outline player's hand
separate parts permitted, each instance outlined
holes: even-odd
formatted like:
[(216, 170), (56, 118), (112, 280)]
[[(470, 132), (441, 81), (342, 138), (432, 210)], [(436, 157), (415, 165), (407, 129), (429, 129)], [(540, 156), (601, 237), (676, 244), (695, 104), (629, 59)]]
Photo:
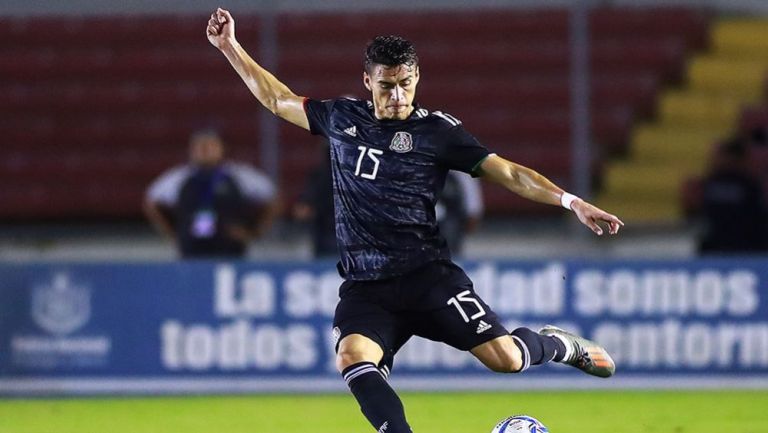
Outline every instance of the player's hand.
[(235, 24), (234, 20), (229, 12), (219, 7), (211, 16), (208, 22), (206, 33), (208, 39), (211, 44), (220, 49), (227, 44), (235, 41)]
[(624, 226), (624, 223), (614, 215), (610, 214), (595, 206), (580, 199), (576, 199), (571, 205), (571, 208), (577, 216), (580, 221), (598, 235), (603, 235), (603, 229), (599, 223), (603, 223), (608, 224), (609, 234), (613, 235), (617, 234), (620, 228)]

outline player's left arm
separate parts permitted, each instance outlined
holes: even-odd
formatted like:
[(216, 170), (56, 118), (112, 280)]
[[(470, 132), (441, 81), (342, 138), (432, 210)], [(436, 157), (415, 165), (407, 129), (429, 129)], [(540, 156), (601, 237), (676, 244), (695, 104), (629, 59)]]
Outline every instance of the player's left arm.
[(279, 117), (305, 129), (309, 130), (310, 126), (304, 107), (304, 98), (295, 94), (271, 73), (258, 64), (240, 45), (235, 36), (235, 22), (229, 11), (219, 8), (210, 17), (206, 30), (207, 37), (211, 44), (218, 48), (225, 56), (252, 93), (263, 106)]
[(497, 183), (525, 198), (547, 204), (564, 206), (573, 210), (580, 221), (598, 235), (603, 235), (603, 230), (598, 223), (607, 223), (610, 234), (616, 234), (624, 223), (617, 217), (579, 198), (567, 193), (542, 175), (531, 169), (507, 160), (492, 153), (481, 164), (478, 171), (481, 177)]

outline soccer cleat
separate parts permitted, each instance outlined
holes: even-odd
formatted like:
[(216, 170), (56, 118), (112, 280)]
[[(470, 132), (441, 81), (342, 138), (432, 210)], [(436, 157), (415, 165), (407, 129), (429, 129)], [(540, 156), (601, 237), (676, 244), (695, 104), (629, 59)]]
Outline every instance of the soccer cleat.
[(539, 334), (557, 338), (563, 342), (567, 350), (565, 356), (561, 362), (565, 364), (571, 365), (591, 375), (606, 378), (612, 376), (615, 371), (615, 363), (605, 349), (596, 343), (585, 338), (575, 335), (557, 327), (550, 325), (545, 325), (539, 332)]

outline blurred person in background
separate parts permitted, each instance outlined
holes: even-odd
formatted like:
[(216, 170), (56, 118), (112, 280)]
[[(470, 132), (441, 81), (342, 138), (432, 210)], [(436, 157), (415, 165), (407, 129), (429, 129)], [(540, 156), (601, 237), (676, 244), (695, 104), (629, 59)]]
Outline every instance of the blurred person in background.
[(750, 155), (755, 140), (735, 136), (715, 149), (711, 170), (702, 181), (700, 210), (704, 225), (704, 229), (699, 246), (699, 252), (704, 255), (713, 254), (731, 254), (768, 252), (768, 208), (766, 204), (766, 195), (760, 173), (755, 173), (750, 168)]
[(307, 176), (304, 187), (292, 211), (294, 218), (300, 221), (309, 223), (310, 227), (313, 257), (319, 259), (328, 259), (338, 257), (338, 251), (336, 237), (333, 198), (333, 182), (331, 164), (329, 156), (329, 149), (327, 143), (323, 143), (320, 147), (322, 156), (319, 164)]
[(481, 188), (478, 182), (469, 175), (458, 171), (449, 171), (443, 190), (438, 196), (438, 200), (435, 207), (437, 220), (440, 233), (446, 240), (452, 256), (460, 257), (463, 253), (464, 240), (467, 233), (471, 233), (478, 227), (484, 208)]
[(182, 258), (228, 257), (239, 258), (244, 256), (250, 241), (260, 236), (270, 227), (277, 210), (276, 189), (268, 177), (250, 165), (225, 160), (224, 144), (218, 133), (212, 130), (205, 130), (192, 134), (189, 145), (189, 162), (170, 169), (157, 178), (147, 190), (144, 205), (145, 215), (157, 231), (175, 243)]

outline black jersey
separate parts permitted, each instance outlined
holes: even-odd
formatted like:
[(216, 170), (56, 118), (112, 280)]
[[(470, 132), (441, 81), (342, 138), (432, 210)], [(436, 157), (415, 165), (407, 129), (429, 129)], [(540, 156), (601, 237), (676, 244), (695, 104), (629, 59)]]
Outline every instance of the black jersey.
[(439, 233), (435, 215), (436, 196), (443, 187), (448, 169), (454, 169), (472, 174), (489, 154), (488, 150), (463, 128), (460, 121), (450, 115), (417, 107), (407, 120), (380, 120), (375, 117), (372, 102), (349, 99), (318, 101), (306, 98), (305, 107), (311, 132), (329, 138), (332, 165), (336, 232), (341, 258), (338, 268), (342, 277), (349, 280), (376, 280), (400, 275), (431, 261), (451, 258), (446, 243)]

